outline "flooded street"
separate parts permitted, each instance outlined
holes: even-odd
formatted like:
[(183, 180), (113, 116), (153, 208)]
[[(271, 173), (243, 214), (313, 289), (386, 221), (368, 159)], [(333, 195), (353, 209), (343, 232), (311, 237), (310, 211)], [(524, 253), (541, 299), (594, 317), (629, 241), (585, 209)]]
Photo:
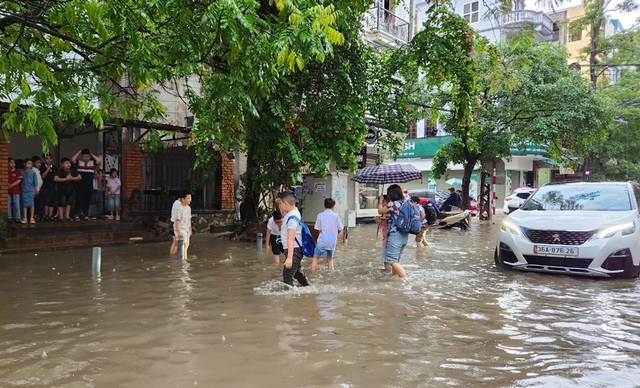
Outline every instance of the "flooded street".
[(496, 270), (493, 263), (496, 225), (474, 219), (468, 231), (439, 230), (428, 232), (429, 247), (417, 249), (413, 240), (401, 260), (410, 279), (406, 281), (388, 276), (381, 271), (380, 244), (375, 225), (363, 225), (351, 230), (348, 244), (337, 247), (334, 272), (328, 272), (321, 258), (319, 272), (309, 272), (310, 259), (302, 261), (313, 286), (284, 292), (280, 265), (276, 267), (270, 252), (256, 252), (255, 243), (231, 242), (202, 234), (194, 237), (185, 265), (168, 256), (170, 243), (103, 247), (101, 276), (91, 276), (91, 249), (0, 256), (0, 386), (111, 387), (272, 387), (276, 386), (327, 387), (640, 387), (640, 280), (598, 280)]

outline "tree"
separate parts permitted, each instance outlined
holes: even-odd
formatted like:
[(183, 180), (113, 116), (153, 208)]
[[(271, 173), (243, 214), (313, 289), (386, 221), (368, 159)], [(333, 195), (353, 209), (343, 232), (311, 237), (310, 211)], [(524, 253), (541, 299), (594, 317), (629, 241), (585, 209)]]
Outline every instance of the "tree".
[[(602, 145), (594, 154), (595, 158), (603, 163), (596, 168), (593, 178), (599, 180), (608, 180), (640, 179), (640, 70), (635, 66), (619, 66), (620, 76), (617, 82), (601, 89), (601, 93), (612, 99), (615, 110), (615, 123), (608, 134), (607, 140)], [(636, 62), (640, 51), (640, 30), (634, 30), (612, 37), (611, 43), (616, 49), (615, 54), (608, 58), (608, 62), (614, 64), (627, 64)]]
[[(11, 102), (8, 111), (3, 114), (2, 128), (6, 135), (12, 131), (41, 136), (45, 151), (48, 143), (57, 144), (57, 127), (83, 125), (88, 118), (95, 127), (101, 128), (106, 120), (142, 119), (152, 122), (162, 120), (164, 109), (155, 96), (154, 87), (195, 75), (205, 80), (218, 79), (229, 85), (224, 91), (231, 93), (224, 96), (225, 108), (224, 122), (237, 122), (242, 113), (254, 111), (251, 101), (258, 96), (263, 97), (272, 92), (279, 78), (305, 66), (309, 61), (322, 60), (331, 54), (333, 45), (341, 43), (343, 36), (333, 28), (338, 16), (331, 7), (322, 5), (319, 1), (305, 0), (294, 3), (290, 0), (221, 0), (213, 2), (202, 2), (190, 0), (106, 1), (88, 0), (4, 1), (0, 6), (0, 27), (3, 33), (0, 39), (0, 76), (3, 82), (0, 99)], [(234, 136), (235, 124), (229, 124), (221, 135)]]
[(581, 77), (567, 68), (567, 54), (563, 48), (543, 43), (535, 43), (530, 34), (517, 35), (499, 48), (492, 45), (474, 31), (464, 19), (454, 13), (450, 6), (443, 4), (438, 8), (430, 7), (425, 18), (430, 21), (414, 39), (407, 54), (423, 69), (427, 82), (434, 90), (429, 99), (436, 115), (441, 117), (445, 131), (453, 135), (454, 140), (438, 150), (434, 159), (433, 175), (439, 177), (445, 173), (449, 163), (460, 163), (464, 165), (463, 188), (464, 206), (468, 208), (468, 190), (472, 172), (478, 164), (484, 165), (495, 158), (510, 157), (510, 148), (525, 145), (530, 142), (549, 144), (551, 153), (557, 158), (583, 155), (604, 132), (608, 119), (606, 105)]
[[(405, 81), (401, 75), (393, 77), (398, 71), (398, 65), (388, 53), (377, 53), (363, 42), (360, 36), (360, 20), (364, 12), (368, 10), (371, 1), (334, 2), (336, 11), (340, 16), (336, 25), (345, 38), (343, 44), (334, 47), (333, 54), (322, 62), (311, 63), (288, 77), (281, 78), (268, 98), (254, 99), (255, 114), (245, 115), (229, 124), (236, 128), (232, 137), (219, 143), (222, 148), (233, 147), (247, 153), (247, 170), (243, 177), (243, 191), (242, 219), (249, 222), (258, 220), (259, 208), (271, 208), (264, 200), (277, 187), (298, 184), (300, 171), (304, 168), (319, 175), (325, 175), (331, 162), (339, 170), (352, 170), (356, 167), (355, 154), (362, 148), (367, 130), (367, 113), (375, 119), (375, 124), (384, 129), (385, 136), (380, 139), (381, 147), (401, 148), (409, 124), (419, 115), (418, 109), (407, 109), (409, 96), (416, 86)], [(197, 115), (201, 121), (196, 130), (196, 143), (203, 154), (209, 147), (202, 139), (221, 138), (218, 133), (211, 134), (212, 125), (217, 119), (212, 115), (211, 105), (220, 104), (221, 95), (213, 96), (225, 87), (217, 78), (206, 84), (204, 96), (195, 98), (205, 101)], [(209, 125), (200, 125), (206, 121)]]

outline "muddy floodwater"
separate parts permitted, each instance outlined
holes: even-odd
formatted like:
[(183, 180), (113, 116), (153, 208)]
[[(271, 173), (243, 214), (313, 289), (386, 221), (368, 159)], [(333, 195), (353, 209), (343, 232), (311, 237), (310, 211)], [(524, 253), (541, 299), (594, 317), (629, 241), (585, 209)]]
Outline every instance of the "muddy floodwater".
[(334, 272), (327, 271), (323, 260), (317, 273), (309, 273), (310, 259), (303, 262), (313, 286), (284, 291), (279, 267), (268, 252), (257, 252), (255, 243), (232, 242), (200, 234), (193, 239), (188, 260), (184, 264), (169, 256), (169, 243), (103, 247), (100, 276), (92, 275), (91, 249), (0, 256), (0, 386), (93, 387), (565, 387), (640, 387), (640, 280), (599, 280), (497, 270), (493, 265), (496, 225), (474, 219), (470, 231), (435, 230), (427, 234), (431, 247), (416, 249), (413, 240), (401, 260), (410, 278), (406, 281), (384, 275), (379, 257), (380, 244), (375, 225), (362, 225), (351, 230), (348, 243), (337, 248)]

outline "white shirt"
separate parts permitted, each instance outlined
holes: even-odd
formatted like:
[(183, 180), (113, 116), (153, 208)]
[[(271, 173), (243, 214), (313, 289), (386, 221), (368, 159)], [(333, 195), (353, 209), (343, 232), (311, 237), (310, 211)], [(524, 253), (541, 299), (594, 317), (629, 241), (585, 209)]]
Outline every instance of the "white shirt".
[(171, 222), (175, 222), (176, 216), (177, 216), (177, 212), (181, 210), (182, 205), (179, 200), (177, 200), (173, 203), (171, 211), (171, 219), (170, 217)]
[(294, 207), (294, 209), (288, 212), (284, 217), (283, 224), (285, 227), (282, 233), (281, 238), (284, 250), (288, 249), (288, 231), (292, 229), (295, 230), (294, 248), (301, 246), (302, 240), (302, 226), (295, 220), (290, 218), (294, 216), (301, 220), (302, 220), (301, 215), (298, 209)]
[[(180, 231), (185, 238), (189, 237), (191, 234), (191, 209), (189, 205), (183, 206), (180, 204), (181, 208), (176, 215), (176, 221), (180, 219)], [(178, 234), (176, 232), (176, 237)]]
[(268, 221), (267, 227), (271, 232), (272, 235), (280, 236), (281, 234), (281, 225), (278, 225), (275, 221), (273, 217), (270, 217)]
[(39, 169), (35, 168), (32, 168), (32, 170), (34, 170), (36, 174), (37, 180), (37, 189), (39, 192), (43, 184), (43, 180), (40, 173)]
[(317, 248), (324, 250), (334, 250), (337, 243), (339, 232), (343, 229), (343, 225), (339, 215), (330, 209), (324, 209), (326, 210), (318, 214), (314, 228), (320, 232), (317, 243)]

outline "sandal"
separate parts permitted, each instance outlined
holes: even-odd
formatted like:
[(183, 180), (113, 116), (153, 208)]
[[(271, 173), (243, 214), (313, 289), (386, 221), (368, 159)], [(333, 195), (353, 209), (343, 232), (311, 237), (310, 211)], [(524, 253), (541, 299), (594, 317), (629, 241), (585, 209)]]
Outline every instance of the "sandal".
[(77, 215), (73, 220), (73, 221), (78, 222), (80, 221), (80, 219)]

